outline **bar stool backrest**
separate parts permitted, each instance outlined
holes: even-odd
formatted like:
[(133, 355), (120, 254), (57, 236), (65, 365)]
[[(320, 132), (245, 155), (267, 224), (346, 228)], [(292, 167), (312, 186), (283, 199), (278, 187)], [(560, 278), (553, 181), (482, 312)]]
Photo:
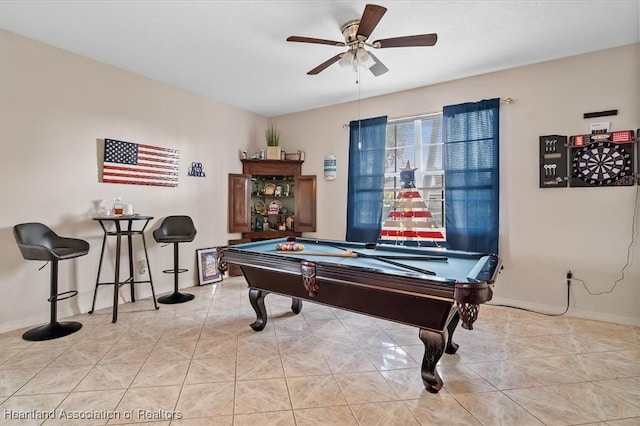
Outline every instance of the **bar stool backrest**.
[(68, 259), (85, 255), (89, 252), (89, 243), (80, 239), (61, 237), (44, 224), (35, 222), (15, 225), (13, 229), (15, 238), (23, 258), (27, 260), (40, 260), (51, 261)]
[(189, 242), (193, 241), (197, 233), (193, 221), (189, 216), (181, 215), (176, 215), (172, 216), (167, 216), (156, 230), (153, 231), (153, 235), (156, 242), (163, 243), (185, 242)]

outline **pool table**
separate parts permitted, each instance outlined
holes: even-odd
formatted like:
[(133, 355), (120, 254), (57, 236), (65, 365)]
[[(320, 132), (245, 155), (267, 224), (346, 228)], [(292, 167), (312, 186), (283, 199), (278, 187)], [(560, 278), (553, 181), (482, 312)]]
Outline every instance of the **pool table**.
[(219, 252), (221, 268), (233, 263), (239, 266), (249, 286), (249, 300), (258, 317), (251, 327), (258, 332), (268, 323), (264, 299), (269, 292), (292, 297), (292, 311), (297, 314), (302, 310), (302, 299), (408, 325), (419, 327), (419, 337), (425, 346), (421, 374), (426, 390), (436, 394), (441, 388), (443, 383), (436, 370), (436, 365), (444, 352), (455, 353), (458, 347), (451, 339), (459, 320), (464, 328), (471, 329), (478, 314), (478, 306), (492, 298), (490, 285), (494, 282), (500, 268), (500, 258), (495, 255), (438, 248), (412, 247), (396, 245), (358, 243), (297, 237), (294, 241), (305, 248), (301, 251), (282, 251), (277, 248), (288, 239), (265, 240), (224, 247)]

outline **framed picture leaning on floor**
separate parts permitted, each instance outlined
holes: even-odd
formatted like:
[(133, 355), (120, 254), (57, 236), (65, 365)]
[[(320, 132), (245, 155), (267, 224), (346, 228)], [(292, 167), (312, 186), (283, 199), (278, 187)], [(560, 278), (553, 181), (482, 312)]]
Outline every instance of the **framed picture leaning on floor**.
[(198, 266), (198, 281), (199, 285), (204, 285), (217, 282), (222, 281), (223, 276), (218, 267), (217, 251), (217, 247), (197, 249), (196, 254)]

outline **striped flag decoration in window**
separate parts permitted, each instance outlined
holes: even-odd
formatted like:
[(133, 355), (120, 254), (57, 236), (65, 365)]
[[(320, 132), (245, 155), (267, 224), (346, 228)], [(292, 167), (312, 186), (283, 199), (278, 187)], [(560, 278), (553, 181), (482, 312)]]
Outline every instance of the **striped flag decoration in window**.
[(175, 187), (178, 185), (179, 155), (178, 150), (109, 139), (105, 139), (102, 182), (111, 183)]

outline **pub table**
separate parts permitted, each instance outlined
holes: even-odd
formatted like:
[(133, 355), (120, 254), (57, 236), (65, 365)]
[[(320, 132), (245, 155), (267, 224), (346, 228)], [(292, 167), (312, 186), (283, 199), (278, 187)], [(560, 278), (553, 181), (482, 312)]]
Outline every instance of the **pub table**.
[[(135, 302), (135, 297), (134, 284), (150, 283), (155, 309), (159, 309), (156, 299), (153, 285), (144, 232), (152, 216), (132, 215), (111, 215), (92, 218), (99, 223), (104, 232), (96, 282), (91, 310), (90, 309), (89, 314), (94, 312), (98, 287), (105, 285), (114, 285), (113, 306), (112, 323), (117, 323), (118, 307), (118, 300), (119, 288), (124, 285), (129, 284), (131, 293), (131, 302)], [(116, 237), (115, 260), (115, 269), (113, 281), (107, 282), (101, 282), (100, 279), (106, 246), (107, 237)], [(134, 268), (132, 240), (133, 236), (140, 236), (142, 240), (148, 276), (148, 280), (135, 280)], [(122, 237), (127, 237), (128, 270), (129, 274), (128, 278), (124, 280), (120, 280)]]

